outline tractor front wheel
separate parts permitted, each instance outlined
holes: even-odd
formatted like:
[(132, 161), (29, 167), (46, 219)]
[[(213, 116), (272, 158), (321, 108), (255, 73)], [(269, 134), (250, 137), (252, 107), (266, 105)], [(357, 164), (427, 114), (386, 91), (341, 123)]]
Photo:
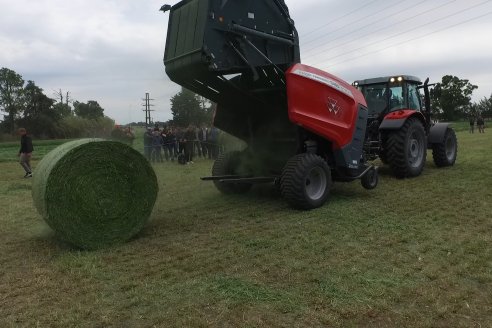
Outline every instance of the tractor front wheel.
[(331, 172), (329, 167), (324, 159), (314, 154), (304, 153), (293, 157), (288, 161), (283, 170), (280, 181), (280, 189), (282, 196), (286, 199), (289, 204), (295, 208), (302, 209), (313, 209), (322, 206), (328, 200), (331, 183)]
[(457, 156), (457, 151), (458, 145), (456, 135), (453, 129), (448, 128), (445, 133), (444, 140), (440, 143), (432, 144), (432, 150), (433, 158), (434, 162), (437, 167), (442, 167), (451, 166), (455, 163)]
[(401, 128), (388, 134), (388, 138), (386, 144), (387, 156), (387, 160), (397, 178), (414, 177), (420, 175), (424, 167), (426, 161), (427, 147), (427, 143), (425, 131), (422, 122), (416, 118), (409, 118)]
[[(235, 151), (233, 152), (224, 153), (218, 156), (213, 165), (212, 172), (212, 176), (230, 176), (239, 174), (239, 169), (241, 162), (242, 152)], [(251, 189), (252, 185), (248, 183), (231, 183), (223, 182), (215, 180), (214, 183), (217, 189), (221, 192), (225, 194), (239, 194), (247, 192)]]

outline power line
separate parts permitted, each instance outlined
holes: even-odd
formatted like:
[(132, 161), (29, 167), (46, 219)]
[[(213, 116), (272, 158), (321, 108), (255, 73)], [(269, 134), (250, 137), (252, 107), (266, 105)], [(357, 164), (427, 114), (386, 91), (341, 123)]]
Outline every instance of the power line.
[[(330, 51), (341, 46), (363, 38), (363, 37), (382, 31), (386, 30), (392, 27), (409, 21), (419, 16), (423, 15), (441, 8), (450, 4), (457, 1), (455, 0), (450, 1), (436, 7), (431, 8), (409, 17), (405, 19), (378, 29), (362, 35), (356, 38), (336, 46), (330, 46), (328, 51)], [(306, 56), (306, 58), (309, 58), (317, 56), (326, 52), (325, 50)], [(324, 46), (318, 46), (307, 51), (310, 51), (314, 50)], [(434, 20), (430, 23), (436, 22), (438, 20)], [(415, 29), (413, 28), (408, 31), (412, 31)], [(418, 26), (422, 28), (422, 25)]]
[[(366, 45), (349, 51), (327, 59), (325, 61), (331, 60), (354, 52), (355, 51), (363, 49), (368, 47), (372, 45), (380, 43), (396, 37), (414, 31), (414, 28), (407, 30), (393, 35), (385, 38), (378, 41), (373, 42)], [(485, 4), (492, 1), (492, 0), (487, 0), (485, 1), (454, 13), (434, 20), (423, 25), (420, 25), (419, 28), (421, 28), (435, 23), (446, 19), (457, 15)]]
[(378, 0), (373, 0), (358, 8), (342, 16), (337, 18), (338, 19), (333, 20), (326, 24), (320, 26), (310, 31), (303, 34), (302, 37), (304, 37), (313, 33), (342, 19), (358, 11), (367, 7), (375, 2), (380, 1)]
[(341, 64), (347, 62), (355, 60), (366, 56), (386, 50), (400, 45), (420, 39), (424, 38), (430, 35), (434, 34), (468, 23), (479, 19), (492, 14), (492, 10), (486, 13), (464, 21), (436, 30), (414, 38), (408, 39), (404, 41), (386, 47), (370, 52), (345, 60), (326, 66), (327, 67), (333, 67)]
[[(382, 10), (378, 11), (366, 16), (363, 17), (359, 20), (363, 21), (368, 18), (374, 16), (400, 4), (400, 3), (396, 2), (395, 3), (387, 7), (386, 7)], [(327, 36), (327, 34), (325, 34), (320, 36), (302, 43), (304, 44), (302, 45), (306, 45), (323, 38)], [(352, 22), (338, 28), (334, 30), (330, 30), (330, 33), (333, 33), (343, 29), (348, 26), (355, 24)], [(411, 6), (403, 10), (404, 11), (412, 7), (418, 6), (420, 4), (426, 1), (427, 0), (424, 0), (415, 5), (412, 4)], [(353, 32), (357, 31), (363, 28), (371, 25), (373, 23), (371, 23), (355, 30)], [(380, 18), (383, 19), (390, 16), (390, 15)], [(337, 39), (330, 40), (333, 41), (339, 39), (338, 37)], [(341, 37), (348, 35), (346, 34)], [(316, 48), (317, 47), (313, 47), (312, 49)], [(348, 33), (351, 34), (352, 32)], [(309, 51), (311, 50), (306, 50)]]

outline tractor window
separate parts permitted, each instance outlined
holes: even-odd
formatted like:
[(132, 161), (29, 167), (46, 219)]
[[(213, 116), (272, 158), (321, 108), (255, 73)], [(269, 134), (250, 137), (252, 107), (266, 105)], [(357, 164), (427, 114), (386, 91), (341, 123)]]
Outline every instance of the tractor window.
[(406, 107), (405, 105), (404, 96), (403, 92), (404, 92), (402, 85), (395, 85), (397, 86), (393, 86), (389, 89), (390, 91), (390, 111), (401, 109)]
[(412, 109), (419, 111), (421, 110), (420, 100), (420, 96), (417, 87), (417, 85), (413, 84), (408, 84), (408, 92), (409, 108)]
[(378, 115), (387, 108), (387, 91), (386, 84), (376, 84), (372, 85), (367, 85), (362, 88), (362, 92), (366, 100), (370, 117), (378, 116)]

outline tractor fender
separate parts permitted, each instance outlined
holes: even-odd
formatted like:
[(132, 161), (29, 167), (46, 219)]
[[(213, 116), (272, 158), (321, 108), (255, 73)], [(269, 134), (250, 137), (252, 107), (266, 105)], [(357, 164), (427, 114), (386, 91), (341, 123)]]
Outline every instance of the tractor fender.
[(440, 143), (444, 141), (445, 134), (447, 130), (450, 125), (450, 123), (437, 123), (431, 127), (430, 130), (428, 138), (428, 143), (429, 145), (437, 143)]
[(406, 109), (408, 110), (400, 110), (387, 114), (380, 125), (379, 130), (397, 130), (403, 127), (403, 126), (408, 119), (412, 117), (417, 117), (422, 123), (425, 127), (425, 119), (422, 113), (417, 111), (413, 110)]

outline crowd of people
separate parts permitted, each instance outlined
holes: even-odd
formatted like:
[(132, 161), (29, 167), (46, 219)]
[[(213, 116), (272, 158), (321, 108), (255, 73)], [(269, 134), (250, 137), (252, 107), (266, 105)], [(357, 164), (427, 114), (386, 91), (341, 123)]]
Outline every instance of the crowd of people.
[(177, 127), (165, 127), (161, 129), (157, 126), (153, 128), (148, 128), (144, 134), (144, 155), (149, 161), (154, 162), (172, 161), (176, 160), (183, 164), (192, 164), (195, 156), (211, 159), (216, 159), (220, 151), (219, 142), (219, 131), (217, 128), (204, 125), (197, 127), (190, 124), (187, 128)]
[(470, 133), (474, 133), (474, 131), (475, 123), (476, 123), (478, 130), (479, 133), (484, 133), (485, 122), (483, 116), (481, 115), (475, 116), (471, 115), (469, 121), (470, 127), (469, 131)]

